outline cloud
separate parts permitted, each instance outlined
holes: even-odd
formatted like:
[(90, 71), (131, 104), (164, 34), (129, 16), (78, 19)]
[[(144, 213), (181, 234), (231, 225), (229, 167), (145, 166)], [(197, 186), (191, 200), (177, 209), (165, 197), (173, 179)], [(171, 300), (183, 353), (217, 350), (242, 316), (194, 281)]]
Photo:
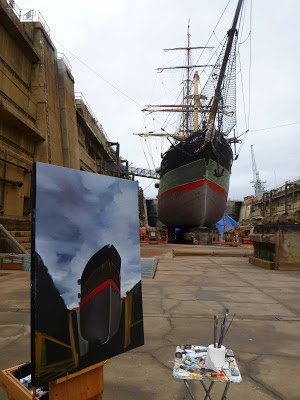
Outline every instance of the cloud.
[(108, 244), (113, 244), (121, 256), (121, 297), (141, 279), (139, 245), (137, 183), (130, 181), (38, 163), (37, 168), (36, 229), (36, 251), (40, 254), (64, 300), (68, 308), (78, 302), (77, 295), (79, 288), (77, 283), (86, 264), (93, 254)]

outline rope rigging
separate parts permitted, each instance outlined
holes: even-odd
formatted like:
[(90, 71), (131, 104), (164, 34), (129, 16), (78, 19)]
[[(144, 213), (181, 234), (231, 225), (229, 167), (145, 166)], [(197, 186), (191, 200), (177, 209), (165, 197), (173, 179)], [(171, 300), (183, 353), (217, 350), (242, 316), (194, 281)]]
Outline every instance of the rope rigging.
[[(246, 31), (245, 12), (241, 23), (241, 32), (237, 50), (240, 79), (240, 83), (242, 90), (242, 96), (243, 118), (242, 125), (245, 125), (245, 129), (239, 126), (236, 137), (242, 139), (238, 149), (237, 156), (239, 155), (244, 145), (249, 133), (258, 132), (300, 124), (300, 122), (294, 122), (286, 124), (277, 125), (259, 129), (250, 129), (251, 107), (251, 80), (252, 58), (252, 0), (248, 0), (248, 3), (245, 3), (245, 8), (249, 6), (250, 14), (250, 29)], [(131, 97), (107, 80), (100, 74), (83, 61), (81, 59), (55, 39), (53, 39), (64, 49), (83, 65), (125, 97), (140, 107), (143, 106), (137, 101)], [(143, 147), (143, 142), (140, 137), (143, 154), (150, 170), (150, 165), (155, 163), (154, 158), (159, 160), (159, 146), (155, 142), (155, 157), (153, 155), (147, 157), (146, 153), (149, 151), (153, 153), (151, 149), (152, 144), (145, 139), (146, 143)], [(153, 125), (161, 127), (159, 129), (170, 130), (166, 128), (177, 127), (177, 123), (173, 124), (171, 120), (171, 113), (168, 113), (166, 119), (151, 114)], [(248, 78), (246, 72), (242, 70), (241, 54), (240, 53), (241, 47), (247, 43), (249, 46), (249, 59)], [(207, 45), (213, 36), (219, 42), (215, 31), (221, 20), (231, 0), (229, 0), (224, 10), (206, 44)], [(169, 90), (165, 84), (166, 91), (168, 90), (169, 96), (173, 95), (181, 84)], [(166, 142), (163, 138), (161, 138), (160, 149), (160, 154), (164, 153), (164, 146)], [(152, 89), (151, 98), (154, 98), (154, 87), (158, 82), (157, 75)], [(198, 75), (204, 75), (208, 73), (204, 70)], [(211, 56), (210, 60), (213, 58), (217, 51), (216, 49)], [(203, 49), (196, 63), (198, 63), (201, 56), (204, 52)], [(177, 104), (180, 95), (178, 95), (176, 101)], [(244, 84), (247, 79), (248, 81), (248, 85)], [(147, 132), (146, 125), (144, 124), (146, 132)], [(188, 104), (192, 104), (190, 100)], [(248, 92), (248, 100), (247, 97), (247, 90)]]
[[(236, 124), (236, 88), (235, 80), (236, 72), (236, 56), (238, 53), (239, 59), (239, 70), (241, 81), (244, 116), (246, 130), (248, 129), (245, 100), (243, 79), (239, 49), (241, 43), (238, 42), (237, 35), (234, 35), (234, 40), (230, 57), (225, 73), (225, 78), (222, 84), (222, 100), (217, 110), (217, 120), (216, 122), (218, 131), (222, 131), (224, 136), (228, 136), (230, 132)], [(218, 59), (204, 86), (200, 91), (203, 99), (201, 105), (202, 109), (200, 126), (205, 126), (208, 118), (208, 111), (211, 105), (211, 100), (215, 96), (216, 84), (215, 76), (219, 76), (219, 66), (222, 62), (225, 52), (228, 35), (225, 36), (221, 43), (218, 39), (215, 31), (221, 20), (231, 0), (229, 0), (209, 38), (206, 43), (205, 48), (210, 41), (213, 35), (218, 43), (217, 49), (213, 53), (209, 59), (209, 63), (218, 54)], [(193, 106), (193, 96), (189, 96), (185, 103), (187, 112), (182, 113), (183, 116), (180, 125), (185, 126), (190, 132), (194, 131), (191, 128), (192, 110), (188, 113), (188, 106)], [(169, 112), (160, 130), (164, 130), (170, 123), (171, 113)], [(191, 93), (191, 81), (188, 77), (186, 81), (186, 92)], [(245, 14), (242, 20), (240, 18), (238, 27), (242, 32), (245, 22)], [(189, 51), (187, 53), (187, 65), (190, 65)], [(203, 49), (196, 63), (198, 63), (205, 49)], [(167, 94), (165, 82), (162, 80), (165, 93)], [(205, 68), (199, 75), (206, 73)], [(219, 51), (220, 45), (223, 48), (221, 52)], [(173, 104), (177, 104), (178, 96), (176, 100)], [(218, 150), (212, 145), (216, 152)], [(151, 151), (149, 145), (148, 150)], [(188, 45), (189, 47), (189, 38)], [(249, 114), (248, 119), (249, 122)]]
[[(234, 126), (238, 124), (236, 117), (236, 88), (235, 77), (240, 74), (241, 100), (243, 111), (243, 116), (245, 128), (243, 133), (236, 135), (235, 130), (233, 135), (234, 149), (237, 158), (244, 144), (249, 131), (250, 115), (250, 106), (251, 102), (250, 91), (251, 61), (251, 39), (252, 17), (252, 0), (250, 0), (250, 27), (245, 39), (243, 37), (246, 24), (246, 7), (245, 2), (242, 11), (242, 18), (240, 18), (237, 29), (240, 33), (241, 40), (238, 40), (237, 34), (234, 37), (234, 42), (225, 73), (225, 78), (222, 84), (222, 99), (218, 106), (216, 116), (216, 129), (222, 132), (224, 136), (228, 136)], [(209, 64), (218, 53), (218, 59), (205, 84), (200, 90), (201, 95), (207, 98), (201, 100), (202, 109), (199, 126), (205, 126), (207, 121), (208, 114), (211, 104), (211, 100), (215, 95), (216, 81), (214, 77), (219, 75), (219, 65), (224, 56), (227, 40), (227, 35), (223, 38), (222, 42), (219, 41), (216, 33), (216, 29), (222, 19), (225, 12), (230, 4), (229, 0), (226, 5), (217, 23), (205, 45), (205, 47), (209, 44), (212, 37), (218, 42), (218, 46), (209, 58)], [(248, 73), (248, 110), (246, 110), (244, 75), (241, 60), (240, 47), (248, 41), (250, 45), (249, 55), (250, 63)], [(191, 112), (183, 112), (182, 120), (179, 126), (191, 127), (190, 120), (193, 114), (191, 109)], [(165, 128), (170, 125), (172, 115), (169, 111), (161, 128), (165, 133)], [(191, 95), (185, 102), (187, 108), (193, 105), (193, 99)], [(236, 152), (236, 140), (244, 135), (239, 147), (238, 152)], [(191, 81), (186, 81), (187, 93), (191, 90)], [(235, 61), (238, 57), (239, 70), (237, 72)], [(199, 75), (208, 74), (204, 68)], [(197, 60), (197, 64), (204, 52), (204, 48)], [(164, 89), (166, 93), (166, 86), (164, 82)], [(177, 104), (178, 96), (176, 100), (173, 104)], [(216, 152), (218, 152), (217, 148), (213, 145)], [(224, 48), (220, 53), (220, 47)], [(189, 66), (190, 58), (187, 62)], [(172, 92), (168, 90), (168, 95)], [(189, 148), (188, 143), (185, 148)], [(160, 142), (163, 143), (163, 138)], [(177, 131), (179, 133), (180, 127)]]

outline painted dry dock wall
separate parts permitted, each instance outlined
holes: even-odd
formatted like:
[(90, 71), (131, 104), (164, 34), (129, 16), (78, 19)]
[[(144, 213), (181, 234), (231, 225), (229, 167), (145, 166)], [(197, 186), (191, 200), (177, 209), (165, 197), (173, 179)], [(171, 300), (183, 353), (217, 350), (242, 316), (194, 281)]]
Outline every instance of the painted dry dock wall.
[(74, 106), (74, 78), (68, 65), (64, 59), (58, 59), (58, 76), (59, 94), (60, 116), (60, 122), (62, 142), (63, 158), (63, 166), (71, 168), (80, 169), (79, 155), (78, 136), (76, 114), (76, 110)]
[[(32, 76), (32, 65), (39, 62), (39, 56), (33, 45), (33, 28), (28, 25), (22, 25), (10, 10), (7, 10), (7, 2), (0, 0), (0, 7), (0, 156), (1, 160), (0, 181), (0, 213), (6, 215), (26, 215), (29, 211), (30, 183), (30, 170), (35, 150), (35, 142), (44, 140), (44, 134), (38, 130), (36, 125), (37, 115), (37, 103), (31, 94)], [(11, 163), (17, 164), (17, 167)]]

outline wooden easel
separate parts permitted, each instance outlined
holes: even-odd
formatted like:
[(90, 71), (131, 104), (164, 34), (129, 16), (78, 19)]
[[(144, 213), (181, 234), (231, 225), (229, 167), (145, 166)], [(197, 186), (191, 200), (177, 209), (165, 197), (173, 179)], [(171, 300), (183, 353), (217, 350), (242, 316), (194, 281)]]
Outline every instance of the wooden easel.
[[(112, 360), (107, 360), (65, 376), (49, 383), (49, 400), (102, 400), (103, 390), (104, 390), (103, 369), (104, 365)], [(0, 380), (0, 385), (7, 393), (10, 400), (36, 400), (35, 391), (32, 393), (20, 383), (20, 381), (11, 374), (19, 368), (19, 365), (11, 368), (1, 371)]]
[(103, 366), (111, 361), (106, 359), (106, 361), (93, 365), (82, 370), (58, 379), (49, 383), (49, 400), (102, 400), (102, 396), (104, 388), (103, 371)]

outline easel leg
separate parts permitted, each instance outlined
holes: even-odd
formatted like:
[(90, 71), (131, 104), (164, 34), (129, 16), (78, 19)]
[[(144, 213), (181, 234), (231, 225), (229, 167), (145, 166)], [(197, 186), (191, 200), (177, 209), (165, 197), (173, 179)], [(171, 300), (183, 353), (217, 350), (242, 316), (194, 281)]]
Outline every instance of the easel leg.
[(228, 381), (226, 385), (225, 390), (224, 389), (223, 395), (221, 399), (222, 400), (226, 400), (227, 398), (227, 393), (229, 389), (230, 383), (230, 381)]
[[(210, 397), (210, 393), (215, 382), (214, 381), (210, 383), (208, 389), (203, 381), (200, 381), (206, 393), (204, 400), (210, 399), (208, 400), (213, 400), (211, 396)], [(226, 400), (227, 398), (227, 393), (229, 389), (230, 383), (230, 381), (228, 381), (224, 390), (221, 400)], [(196, 400), (195, 397), (192, 392), (188, 382), (185, 378), (184, 381), (184, 382), (187, 389), (190, 395), (193, 400)]]
[(58, 379), (54, 381), (49, 382), (49, 400), (65, 399), (70, 400), (101, 400), (104, 388), (103, 373), (103, 367), (108, 362), (108, 360), (91, 366)]
[(210, 400), (212, 400), (211, 395), (210, 397), (210, 392), (214, 384), (214, 381), (210, 383), (210, 385), (208, 389), (206, 387), (203, 381), (200, 381), (206, 393), (206, 395), (204, 399), (205, 400), (207, 400), (208, 397)]
[(196, 400), (193, 394), (187, 381), (187, 380), (184, 379), (184, 382), (188, 391), (190, 395), (193, 400)]

